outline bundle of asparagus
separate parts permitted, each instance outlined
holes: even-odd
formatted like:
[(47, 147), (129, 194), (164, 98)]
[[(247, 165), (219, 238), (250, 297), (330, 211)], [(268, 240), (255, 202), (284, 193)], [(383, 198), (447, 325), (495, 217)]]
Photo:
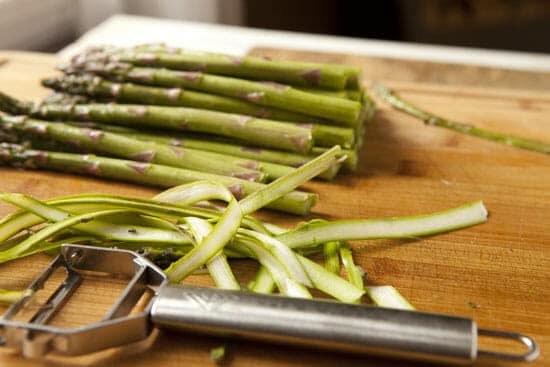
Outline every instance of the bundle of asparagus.
[[(342, 147), (342, 158), (317, 177), (331, 181), (342, 167), (349, 172), (356, 169), (366, 125), (374, 111), (374, 105), (360, 84), (360, 70), (348, 66), (279, 61), (255, 57), (239, 57), (169, 48), (163, 45), (144, 45), (131, 48), (100, 47), (91, 49), (73, 58), (70, 64), (59, 67), (63, 75), (42, 80), (42, 84), (57, 93), (38, 103), (24, 102), (0, 93), (0, 110), (13, 116), (0, 116), (0, 129), (11, 137), (9, 143), (27, 143), (16, 148), (4, 146), (4, 164), (12, 164), (5, 157), (22, 157), (31, 144), (30, 156), (47, 156), (51, 158), (31, 166), (49, 169), (75, 171), (76, 163), (56, 165), (54, 157), (64, 157), (65, 162), (83, 160), (74, 153), (101, 154), (94, 162), (107, 166), (114, 163), (139, 167), (174, 167), (176, 172), (187, 181), (192, 177), (215, 175), (230, 186), (237, 180), (250, 191), (252, 186), (282, 177), (335, 145)], [(143, 174), (138, 180), (124, 176), (123, 179), (158, 185)], [(93, 174), (89, 164), (79, 172)], [(256, 181), (245, 184), (240, 181)]]

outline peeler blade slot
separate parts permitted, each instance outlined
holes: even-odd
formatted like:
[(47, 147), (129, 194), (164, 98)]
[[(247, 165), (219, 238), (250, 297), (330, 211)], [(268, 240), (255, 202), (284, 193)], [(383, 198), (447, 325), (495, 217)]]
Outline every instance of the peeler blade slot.
[(30, 323), (39, 324), (46, 324), (61, 308), (74, 292), (82, 282), (82, 278), (77, 272), (69, 271), (66, 278), (57, 288), (48, 299), (45, 304), (41, 306), (37, 312), (33, 316), (30, 321)]
[(121, 295), (113, 306), (109, 310), (104, 317), (103, 320), (109, 320), (128, 315), (132, 310), (145, 291), (147, 290), (147, 268), (139, 268), (139, 269), (129, 282)]
[(57, 269), (61, 266), (65, 267), (65, 263), (63, 257), (57, 256), (44, 271), (37, 276), (28, 287), (25, 292), (25, 296), (21, 298), (18, 302), (13, 303), (4, 313), (2, 316), (2, 319), (7, 320), (11, 320), (17, 315), (20, 310), (24, 308), (31, 298), (35, 295), (37, 291), (41, 290), (46, 282)]

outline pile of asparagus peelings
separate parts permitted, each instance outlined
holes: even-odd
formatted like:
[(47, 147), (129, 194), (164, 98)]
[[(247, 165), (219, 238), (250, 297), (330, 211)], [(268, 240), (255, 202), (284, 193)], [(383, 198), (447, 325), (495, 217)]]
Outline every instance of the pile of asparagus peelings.
[[(374, 104), (360, 85), (360, 70), (349, 66), (280, 61), (259, 57), (240, 57), (176, 49), (161, 45), (144, 45), (131, 48), (96, 47), (74, 57), (68, 65), (59, 66), (64, 75), (42, 80), (42, 84), (56, 91), (54, 95), (38, 103), (20, 101), (5, 95), (0, 95), (0, 109), (7, 114), (0, 117), (3, 142), (18, 143), (25, 141), (26, 145), (2, 144), (3, 164), (66, 171), (163, 187), (201, 180), (216, 181), (228, 187), (238, 197), (243, 197), (261, 188), (267, 183), (287, 174), (335, 145), (342, 147), (342, 159), (317, 177), (332, 180), (340, 170), (355, 171), (366, 125), (374, 113)], [(317, 199), (314, 194), (295, 191), (270, 204), (271, 208), (296, 214), (306, 214)]]

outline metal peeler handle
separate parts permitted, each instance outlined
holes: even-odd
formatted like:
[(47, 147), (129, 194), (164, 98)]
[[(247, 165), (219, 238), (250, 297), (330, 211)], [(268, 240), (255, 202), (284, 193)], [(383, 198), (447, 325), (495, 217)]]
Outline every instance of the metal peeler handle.
[[(52, 352), (64, 355), (80, 355), (145, 339), (156, 326), (228, 336), (234, 336), (337, 350), (432, 361), (471, 364), (478, 357), (483, 357), (522, 361), (532, 361), (538, 357), (539, 350), (532, 338), (513, 332), (478, 329), (475, 322), (466, 318), (340, 303), (332, 301), (321, 301), (180, 285), (169, 285), (166, 275), (152, 263), (130, 251), (75, 245), (63, 245), (61, 254), (27, 288), (28, 295), (12, 305), (0, 318), (0, 345), (20, 351), (27, 357), (38, 358)], [(129, 282), (118, 299), (101, 321), (75, 328), (65, 328), (48, 324), (78, 286), (82, 276), (129, 278)], [(14, 318), (59, 267), (65, 268), (67, 276), (42, 307), (37, 310), (29, 322)], [(524, 353), (512, 354), (497, 351), (477, 350), (477, 335), (513, 340), (526, 346)], [(131, 312), (147, 290), (154, 290), (154, 295), (142, 311)]]
[(414, 312), (338, 303), (330, 301), (315, 301), (188, 286), (163, 286), (152, 306), (150, 317), (155, 325), (174, 329), (187, 330), (219, 335), (228, 335), (288, 344), (292, 344), (371, 354), (453, 363), (470, 364), (477, 358), (477, 328), (475, 322), (469, 319), (418, 312)]

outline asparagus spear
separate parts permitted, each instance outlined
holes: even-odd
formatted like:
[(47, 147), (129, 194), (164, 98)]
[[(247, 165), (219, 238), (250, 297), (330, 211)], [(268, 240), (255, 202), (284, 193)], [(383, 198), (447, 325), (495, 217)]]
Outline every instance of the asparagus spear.
[(323, 89), (319, 88), (305, 87), (298, 87), (297, 89), (301, 90), (305, 92), (327, 96), (335, 98), (339, 98), (348, 99), (354, 101), (361, 101), (362, 97), (365, 92), (364, 88), (354, 89), (332, 90)]
[[(97, 76), (86, 74), (73, 74), (43, 79), (42, 84), (46, 87), (59, 91), (79, 95), (86, 95), (96, 98), (114, 100), (125, 103), (131, 103), (188, 107), (213, 110), (224, 112), (242, 114), (263, 118), (277, 120), (309, 123), (314, 122), (327, 123), (329, 121), (273, 107), (264, 107), (241, 99), (175, 88), (168, 89), (129, 83), (116, 83)], [(63, 103), (63, 98), (57, 97), (58, 102)], [(56, 99), (50, 98), (49, 103), (54, 103)], [(75, 103), (83, 103), (81, 100)]]
[[(238, 142), (232, 141), (228, 139), (221, 139), (211, 136), (206, 136), (190, 133), (175, 133), (167, 134), (132, 128), (98, 123), (86, 122), (67, 122), (72, 125), (98, 129), (125, 135), (125, 136), (145, 141), (151, 141), (168, 145), (186, 147), (204, 151), (209, 151), (247, 159), (254, 161), (249, 163), (240, 160), (240, 164), (249, 165), (256, 165), (252, 162), (259, 162), (259, 169), (274, 177), (278, 174), (275, 172), (288, 169), (274, 167), (270, 168), (266, 163), (280, 164), (284, 167), (298, 167), (306, 163), (317, 156), (325, 152), (329, 148), (317, 147), (312, 147), (312, 154), (302, 154), (238, 145)], [(343, 166), (352, 171), (357, 167), (357, 154), (355, 150), (343, 149), (342, 153), (348, 157), (343, 163)], [(327, 180), (332, 180), (338, 173), (340, 166), (334, 165), (318, 177)]]
[[(155, 164), (96, 156), (27, 149), (20, 145), (0, 143), (0, 164), (29, 169), (35, 169), (40, 168), (50, 170), (95, 176), (159, 187), (167, 188), (185, 183), (203, 180), (214, 181), (228, 187), (237, 198), (245, 197), (256, 191), (265, 187), (266, 185), (241, 179)], [(268, 208), (299, 215), (307, 215), (317, 200), (317, 194), (298, 191), (293, 191), (267, 205)]]
[(215, 75), (194, 71), (178, 71), (157, 68), (137, 67), (127, 63), (115, 62), (108, 63), (100, 62), (87, 62), (82, 64), (60, 67), (65, 73), (72, 73), (79, 71), (90, 72), (111, 78), (143, 84), (163, 86), (173, 88), (179, 87), (240, 98), (252, 103), (285, 109), (291, 111), (342, 122), (355, 127), (361, 107), (359, 102), (304, 92), (286, 85), (269, 82), (256, 82), (247, 80)]
[(213, 157), (211, 153), (188, 148), (172, 147), (156, 143), (133, 139), (119, 134), (92, 129), (76, 127), (61, 123), (55, 123), (29, 118), (0, 116), (0, 128), (36, 135), (43, 138), (48, 138), (67, 145), (74, 145), (87, 151), (111, 154), (115, 156), (140, 161), (151, 162), (171, 166), (235, 177), (253, 181), (262, 181), (267, 177), (250, 165), (246, 167), (233, 162), (230, 157), (220, 155)]
[(541, 153), (550, 154), (550, 143), (541, 142), (511, 135), (494, 132), (478, 128), (474, 126), (446, 119), (435, 115), (429, 112), (420, 109), (414, 105), (400, 98), (397, 94), (381, 84), (375, 82), (374, 87), (375, 93), (383, 100), (395, 108), (422, 120), (428, 125), (433, 125), (443, 127), (473, 136), (523, 149), (535, 151)]
[(291, 84), (309, 86), (316, 86), (331, 89), (343, 89), (347, 86), (356, 86), (360, 77), (361, 69), (343, 65), (296, 62), (249, 56), (242, 57), (229, 55), (160, 47), (143, 46), (135, 49), (114, 49), (108, 50), (104, 49), (100, 52), (87, 53), (72, 59), (76, 63), (85, 62), (90, 59), (132, 63), (132, 64), (184, 70), (207, 71), (211, 73), (262, 80), (271, 80)]
[(205, 110), (187, 108), (158, 106), (102, 104), (83, 104), (71, 105), (37, 104), (19, 101), (0, 92), (0, 110), (16, 115), (26, 114), (41, 118), (60, 120), (89, 120), (135, 126), (150, 126), (158, 128), (204, 132), (237, 138), (258, 145), (304, 153), (310, 150), (313, 143), (312, 126), (299, 126), (294, 124), (249, 117), (251, 116), (224, 113)]

